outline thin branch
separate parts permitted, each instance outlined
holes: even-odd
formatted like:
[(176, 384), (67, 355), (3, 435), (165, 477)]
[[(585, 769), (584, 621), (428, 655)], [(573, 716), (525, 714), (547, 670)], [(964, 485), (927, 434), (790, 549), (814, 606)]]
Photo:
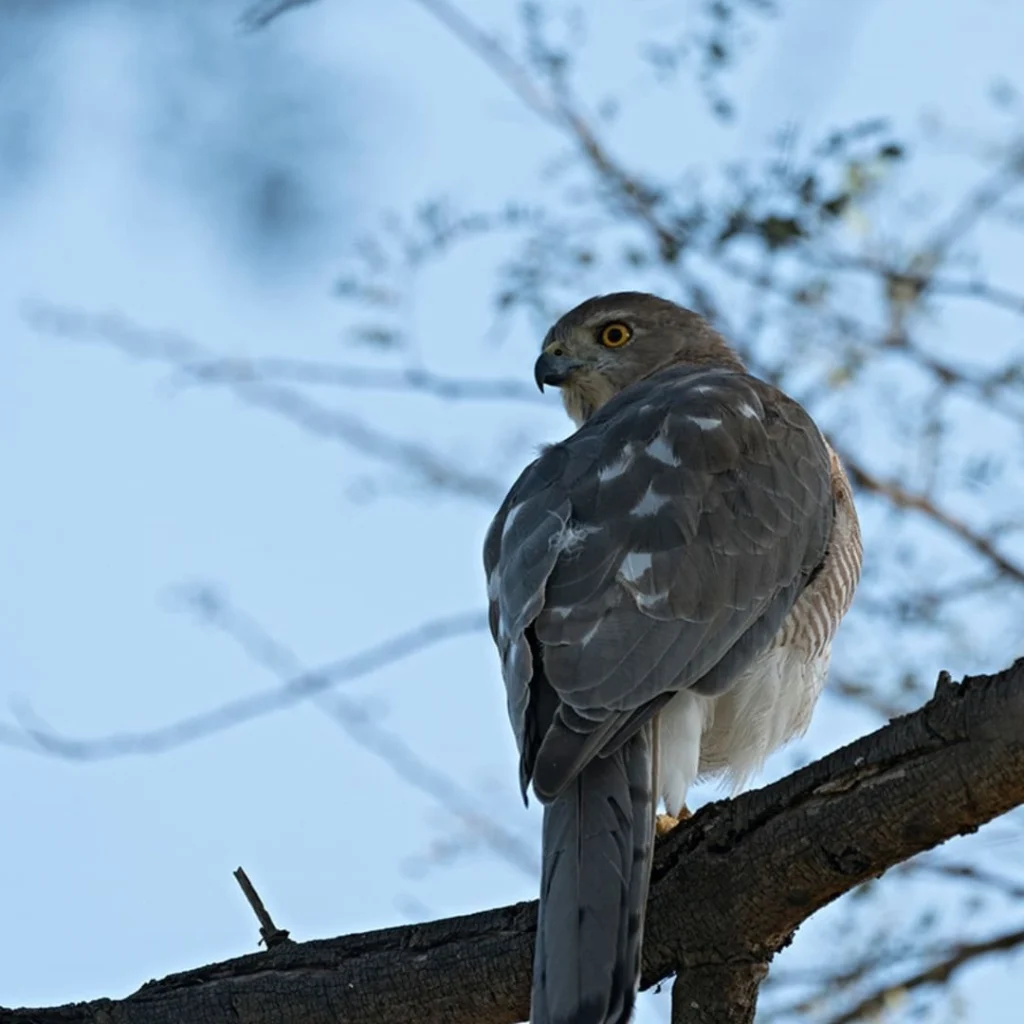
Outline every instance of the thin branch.
[[(495, 40), (480, 29), (454, 5), (444, 0), (416, 0), (489, 67), (528, 108), (570, 140), (585, 158), (599, 180), (608, 186), (608, 196), (613, 197), (648, 229), (665, 264), (683, 272), (676, 262), (685, 241), (671, 220), (663, 217), (659, 210), (660, 193), (648, 187), (614, 158), (598, 137), (581, 110), (581, 105), (561, 76), (549, 72), (546, 92), (539, 88), (529, 70), (517, 61)], [(693, 304), (703, 313), (712, 314), (713, 308), (705, 288), (688, 275)], [(535, 50), (543, 51), (541, 40), (534, 35), (529, 41)], [(722, 320), (721, 311), (717, 311), (717, 319)]]
[(962, 881), (992, 889), (1011, 899), (1024, 900), (1024, 884), (972, 864), (951, 863), (933, 858), (918, 858), (904, 866), (905, 872), (916, 874), (929, 874), (937, 877)]
[[(18, 715), (23, 724), (21, 731), (0, 725), (0, 745), (70, 760), (90, 761), (161, 753), (200, 740), (250, 721), (322, 696), (336, 686), (359, 679), (446, 640), (486, 630), (486, 617), (477, 612), (434, 619), (351, 656), (309, 670), (294, 672), (282, 685), (225, 703), (208, 711), (184, 717), (175, 722), (150, 730), (117, 733), (89, 739), (61, 735), (35, 722), (28, 711), (19, 710)], [(207, 594), (203, 598), (212, 609), (215, 602), (223, 608), (224, 602)]]
[(804, 245), (797, 250), (797, 254), (805, 264), (818, 270), (859, 273), (904, 286), (917, 297), (926, 292), (976, 300), (1024, 317), (1024, 294), (977, 280), (961, 280), (939, 276), (925, 269), (913, 269), (890, 262), (882, 257), (861, 253), (820, 253)]
[[(425, 444), (388, 435), (354, 416), (315, 403), (294, 388), (256, 380), (234, 379), (223, 382), (225, 388), (247, 405), (275, 413), (313, 435), (341, 442), (360, 454), (409, 471), (427, 485), (495, 507), (505, 495), (506, 485), (492, 477), (468, 471), (454, 461), (445, 460)], [(223, 358), (176, 334), (147, 331), (119, 317), (96, 315), (50, 304), (36, 304), (25, 313), (28, 324), (41, 333), (109, 346), (133, 358), (152, 361), (175, 368), (178, 372), (202, 381), (202, 367)]]
[[(446, 0), (417, 0), (488, 66), (523, 101), (526, 106), (571, 139), (588, 162), (596, 178), (608, 187), (608, 193), (649, 230), (663, 263), (682, 273), (678, 260), (687, 242), (686, 223), (663, 213), (664, 193), (643, 184), (640, 178), (617, 161), (599, 139), (559, 71), (548, 71), (548, 92), (541, 91), (528, 70), (512, 58), (507, 51)], [(929, 258), (929, 273), (961, 236), (1024, 181), (1024, 156), (1015, 150), (999, 169), (969, 193), (931, 237), (924, 249)], [(1024, 298), (1006, 290), (944, 280), (936, 285), (949, 293), (984, 299), (1019, 313), (1024, 311)], [(687, 273), (692, 301), (699, 311), (713, 317), (730, 333), (721, 310), (716, 308), (704, 286)], [(532, 39), (535, 49), (543, 51), (539, 40)]]
[[(321, 692), (311, 697), (315, 706), (330, 718), (356, 743), (382, 760), (405, 782), (433, 798), (444, 808), (459, 818), (472, 834), (478, 836), (496, 853), (513, 866), (534, 878), (539, 875), (539, 865), (533, 848), (481, 809), (471, 793), (449, 776), (417, 755), (401, 737), (374, 721), (362, 704), (340, 694)], [(223, 600), (205, 614), (206, 621), (238, 644), (252, 660), (283, 680), (302, 674), (302, 666), (296, 654), (274, 637), (251, 616)]]
[(287, 930), (277, 928), (258, 893), (242, 867), (238, 867), (233, 874), (256, 917), (260, 925), (261, 940), (269, 949), (291, 941)]
[(905, 712), (906, 708), (888, 700), (876, 691), (872, 684), (857, 682), (839, 677), (834, 677), (829, 679), (825, 694), (832, 697), (837, 697), (854, 702), (872, 711), (884, 720), (890, 720)]
[(198, 588), (189, 600), (204, 622), (231, 638), (251, 659), (281, 679), (283, 685), (152, 730), (86, 739), (59, 734), (20, 710), (21, 732), (0, 725), (0, 745), (70, 760), (96, 760), (163, 753), (259, 717), (304, 702), (310, 702), (337, 724), (352, 740), (387, 764), (403, 781), (434, 799), (503, 860), (533, 878), (540, 873), (534, 848), (486, 812), (468, 790), (415, 753), (402, 738), (373, 719), (363, 703), (332, 692), (340, 683), (348, 683), (449, 639), (486, 630), (486, 616), (475, 612), (432, 620), (354, 655), (311, 670), (304, 669), (294, 654), (270, 635), (261, 625), (211, 588)]
[(562, 114), (550, 97), (539, 90), (528, 71), (510, 56), (496, 40), (481, 30), (454, 5), (442, 0), (415, 0), (493, 71), (524, 104), (544, 121), (557, 127), (562, 127)]
[(971, 299), (1002, 309), (1020, 316), (1024, 316), (1024, 295), (977, 280), (960, 281), (955, 279), (933, 278), (928, 285), (932, 293)]
[(266, 27), (280, 16), (299, 7), (318, 2), (318, 0), (264, 0), (264, 2), (257, 3), (250, 6), (242, 16), (241, 21), (243, 27), (255, 31)]
[(829, 1020), (827, 1024), (854, 1024), (859, 1021), (872, 1019), (886, 1009), (894, 999), (924, 986), (945, 984), (958, 971), (981, 958), (993, 953), (1013, 951), (1024, 945), (1024, 929), (1018, 929), (981, 942), (960, 944), (950, 947), (945, 956), (936, 963), (899, 981), (885, 986), (860, 999), (853, 1007)]
[(534, 386), (512, 379), (479, 379), (452, 377), (414, 368), (389, 370), (306, 360), (276, 358), (242, 359), (228, 357), (189, 365), (185, 372), (190, 382), (197, 384), (235, 384), (259, 381), (282, 381), (294, 384), (340, 387), (345, 389), (417, 392), (448, 400), (511, 400), (537, 404), (545, 401)]
[[(1000, 370), (981, 375), (972, 375), (926, 351), (907, 330), (887, 331), (881, 337), (855, 318), (836, 310), (822, 310), (819, 314), (822, 321), (845, 337), (855, 339), (866, 348), (900, 353), (914, 365), (929, 372), (940, 385), (956, 387), (991, 409), (1019, 424), (1024, 422), (1024, 407), (1014, 404), (1009, 393), (1012, 387), (1024, 381), (1024, 363), (1011, 363)], [(796, 250), (805, 263), (817, 269), (828, 271), (854, 271), (878, 277), (891, 292), (903, 287), (917, 298), (923, 291), (927, 279), (929, 291), (939, 293), (946, 284), (950, 285), (949, 294), (956, 294), (958, 283), (913, 276), (871, 256), (830, 255), (824, 258), (809, 253), (806, 246)], [(754, 270), (740, 260), (718, 258), (715, 266), (752, 289), (769, 294), (786, 303), (793, 303), (793, 286), (773, 279), (770, 274)], [(1007, 303), (1021, 302), (1020, 314), (1024, 316), (1024, 297), (994, 290)], [(778, 374), (762, 371), (762, 375), (774, 383), (778, 383)], [(984, 295), (986, 286), (978, 284), (977, 292)], [(962, 295), (973, 287), (964, 283)], [(750, 355), (747, 351), (743, 356), (749, 361)]]
[(968, 193), (949, 217), (932, 235), (930, 242), (922, 250), (936, 261), (949, 251), (976, 223), (989, 213), (1013, 191), (1024, 183), (1024, 149), (1017, 143), (1008, 158), (1004, 160), (997, 170)]
[(1019, 583), (1024, 583), (1024, 570), (997, 551), (991, 541), (959, 519), (941, 509), (929, 497), (909, 491), (900, 484), (880, 478), (866, 469), (846, 452), (840, 451), (840, 456), (854, 483), (865, 490), (885, 497), (897, 508), (919, 511), (957, 536), (992, 564), (1000, 573)]
[[(889, 333), (884, 343), (886, 349), (901, 353), (918, 366), (923, 368), (934, 376), (940, 388), (952, 387), (958, 389), (986, 407), (1019, 424), (1024, 422), (1024, 406), (1019, 401), (1024, 392), (1018, 385), (1024, 381), (1024, 363), (1009, 364), (1002, 369), (979, 376), (970, 375), (963, 370), (937, 358), (925, 350), (907, 330)], [(1016, 393), (1017, 403), (1013, 400)]]

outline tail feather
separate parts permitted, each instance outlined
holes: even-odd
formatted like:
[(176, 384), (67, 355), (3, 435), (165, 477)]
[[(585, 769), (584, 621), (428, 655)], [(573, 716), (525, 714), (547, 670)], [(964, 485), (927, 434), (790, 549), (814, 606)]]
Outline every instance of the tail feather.
[(649, 723), (612, 754), (592, 760), (562, 794), (544, 808), (543, 857), (540, 903), (534, 965), (531, 1024), (626, 1024), (631, 1014), (639, 982), (641, 946), (654, 840), (654, 814), (652, 728)]

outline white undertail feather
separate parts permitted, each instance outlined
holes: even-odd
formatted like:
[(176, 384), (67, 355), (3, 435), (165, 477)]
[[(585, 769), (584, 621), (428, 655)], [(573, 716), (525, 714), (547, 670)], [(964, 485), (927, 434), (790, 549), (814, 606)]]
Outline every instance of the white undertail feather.
[(698, 777), (700, 752), (702, 747), (702, 734), (710, 704), (706, 699), (687, 691), (682, 691), (675, 696), (658, 716), (656, 745), (658, 760), (656, 775), (659, 788), (658, 797), (664, 801), (667, 811), (674, 816), (685, 804), (687, 791)]
[(689, 692), (678, 693), (659, 715), (658, 773), (660, 794), (669, 813), (677, 816), (685, 805), (687, 789), (700, 776), (724, 776), (735, 792), (743, 786), (775, 749), (806, 730), (827, 676), (833, 637), (851, 602), (860, 574), (862, 555), (861, 537), (849, 482), (835, 453), (830, 449), (835, 515), (828, 548), (821, 570), (795, 603), (771, 646), (755, 659), (723, 695), (705, 698)]

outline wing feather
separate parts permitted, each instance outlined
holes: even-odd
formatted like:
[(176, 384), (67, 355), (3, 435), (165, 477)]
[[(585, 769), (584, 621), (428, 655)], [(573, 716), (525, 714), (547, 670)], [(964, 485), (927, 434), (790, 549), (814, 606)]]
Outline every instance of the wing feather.
[(832, 519), (829, 460), (824, 440), (805, 410), (772, 386), (732, 370), (673, 367), (625, 390), (565, 441), (546, 449), (516, 482), (491, 525), (484, 546), (492, 633), (501, 654), (510, 715), (519, 744), (524, 791), (531, 777), (540, 800), (554, 799), (592, 758), (615, 750), (673, 693), (686, 687), (707, 694), (722, 692), (743, 667), (770, 642), (824, 554)]

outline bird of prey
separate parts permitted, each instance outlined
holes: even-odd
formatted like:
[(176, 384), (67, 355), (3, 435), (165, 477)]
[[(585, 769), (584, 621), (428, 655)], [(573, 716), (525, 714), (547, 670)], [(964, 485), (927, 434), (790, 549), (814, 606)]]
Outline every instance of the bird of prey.
[[(532, 1024), (626, 1024), (639, 984), (641, 943), (655, 832), (684, 814), (688, 788), (699, 776), (722, 776), (738, 788), (780, 744), (805, 730), (825, 680), (833, 636), (852, 599), (861, 572), (861, 540), (850, 485), (837, 457), (807, 412), (779, 389), (750, 375), (721, 335), (696, 313), (651, 294), (625, 292), (588, 299), (550, 328), (535, 366), (536, 383), (558, 386), (577, 431), (544, 451), (517, 479), (491, 524), (483, 547), (491, 631), (500, 655), (510, 718), (518, 744), (523, 797), (531, 787), (544, 806), (542, 873), (531, 1004)], [(668, 814), (655, 820), (659, 799)]]

